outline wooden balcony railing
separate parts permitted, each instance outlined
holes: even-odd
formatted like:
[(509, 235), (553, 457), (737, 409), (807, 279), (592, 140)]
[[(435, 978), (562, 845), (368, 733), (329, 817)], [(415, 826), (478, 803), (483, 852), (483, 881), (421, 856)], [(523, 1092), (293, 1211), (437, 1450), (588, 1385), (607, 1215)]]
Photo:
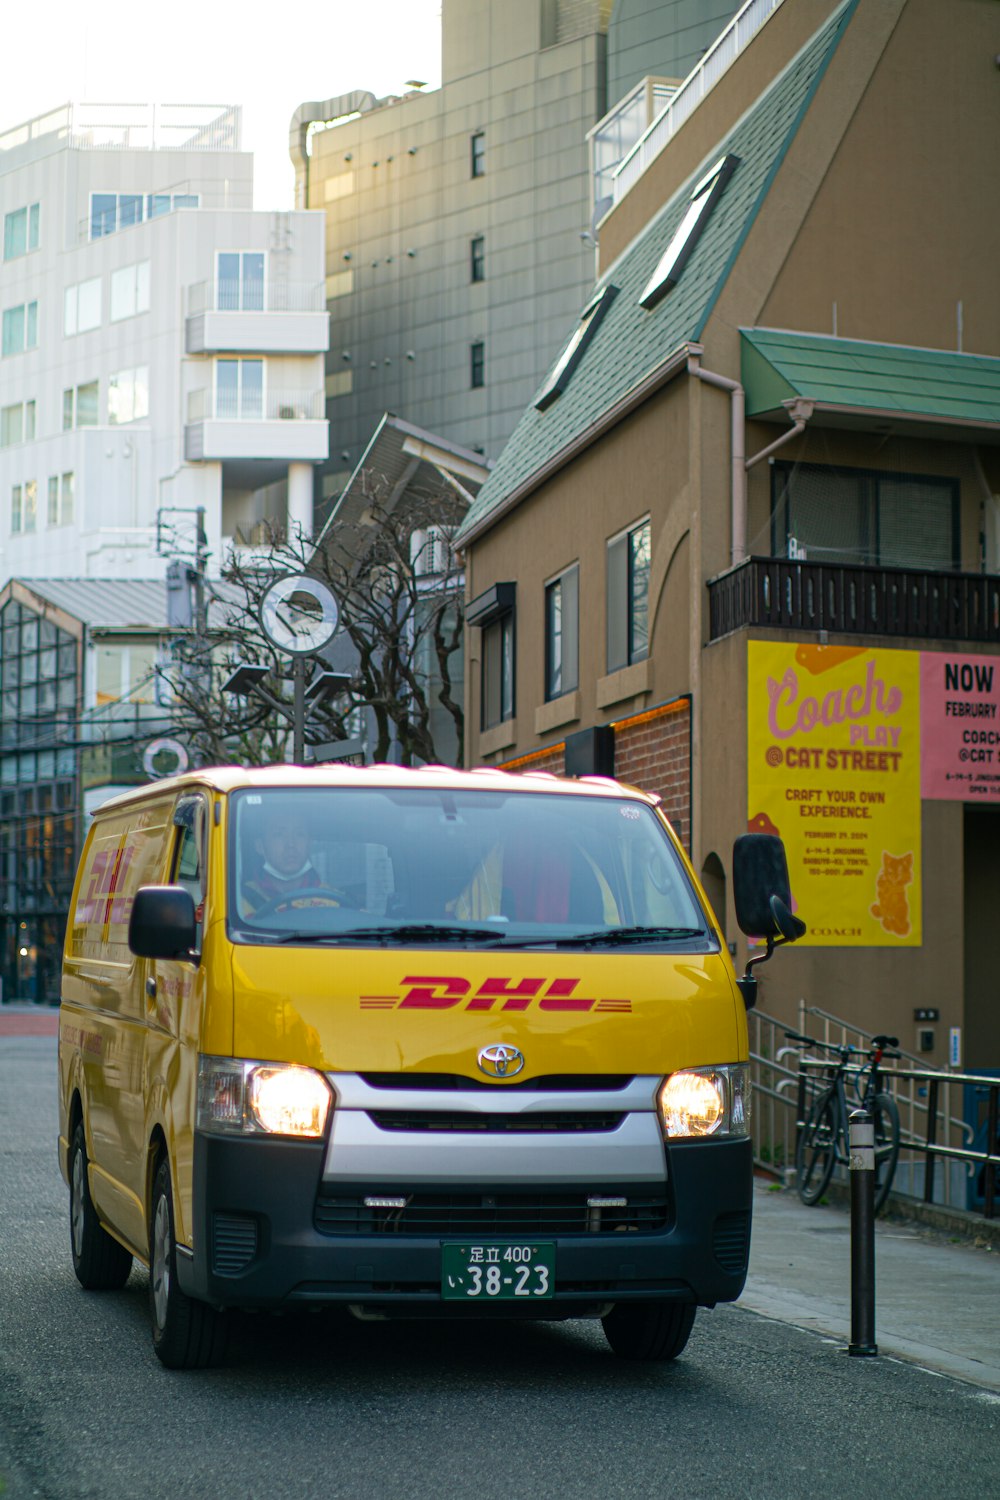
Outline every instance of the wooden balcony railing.
[(863, 565), (837, 565), (768, 557), (752, 557), (708, 583), (710, 606), (710, 639), (714, 640), (740, 628), (758, 626), (813, 631), (1000, 643), (1000, 575), (927, 571)]

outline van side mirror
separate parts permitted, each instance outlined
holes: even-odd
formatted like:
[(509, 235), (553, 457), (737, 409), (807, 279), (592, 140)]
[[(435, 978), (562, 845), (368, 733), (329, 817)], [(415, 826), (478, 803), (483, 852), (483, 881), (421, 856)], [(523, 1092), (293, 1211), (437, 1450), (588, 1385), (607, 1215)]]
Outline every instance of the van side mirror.
[(192, 960), (197, 941), (197, 928), (195, 906), (190, 892), (180, 886), (141, 886), (135, 894), (129, 922), (128, 941), (131, 951), (139, 957), (167, 960)]
[(766, 940), (766, 952), (748, 961), (744, 975), (738, 982), (748, 1010), (756, 1003), (756, 977), (751, 972), (754, 965), (770, 958), (776, 945), (795, 941), (806, 933), (806, 924), (792, 912), (792, 901), (785, 849), (780, 838), (772, 834), (754, 833), (741, 835), (733, 845), (733, 884), (737, 923), (745, 934)]

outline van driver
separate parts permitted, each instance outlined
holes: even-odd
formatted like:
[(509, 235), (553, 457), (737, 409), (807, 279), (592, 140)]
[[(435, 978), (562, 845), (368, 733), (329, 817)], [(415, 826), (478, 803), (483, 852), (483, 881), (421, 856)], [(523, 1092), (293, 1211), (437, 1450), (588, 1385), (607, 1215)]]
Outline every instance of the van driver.
[[(306, 821), (301, 814), (273, 810), (265, 813), (261, 834), (254, 844), (260, 867), (255, 876), (245, 881), (241, 888), (241, 900), (245, 914), (251, 915), (266, 908), (279, 909), (284, 902), (297, 898), (295, 905), (340, 906), (340, 893), (325, 885), (309, 854), (310, 837)], [(310, 901), (310, 891), (316, 891), (316, 900)]]

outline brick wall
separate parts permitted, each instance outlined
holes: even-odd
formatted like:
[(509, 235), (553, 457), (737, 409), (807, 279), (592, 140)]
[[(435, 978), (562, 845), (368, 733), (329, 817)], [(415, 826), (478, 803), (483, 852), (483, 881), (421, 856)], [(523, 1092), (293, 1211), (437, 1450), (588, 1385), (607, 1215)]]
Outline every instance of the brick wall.
[(690, 724), (690, 703), (686, 701), (615, 724), (615, 778), (661, 796), (664, 810), (685, 848), (690, 849), (691, 811)]
[[(690, 853), (691, 811), (691, 782), (690, 749), (691, 710), (687, 699), (615, 723), (615, 778), (661, 797), (664, 810), (684, 846)], [(524, 771), (544, 771), (562, 775), (565, 768), (563, 745), (559, 744), (546, 751), (506, 763), (505, 769)]]

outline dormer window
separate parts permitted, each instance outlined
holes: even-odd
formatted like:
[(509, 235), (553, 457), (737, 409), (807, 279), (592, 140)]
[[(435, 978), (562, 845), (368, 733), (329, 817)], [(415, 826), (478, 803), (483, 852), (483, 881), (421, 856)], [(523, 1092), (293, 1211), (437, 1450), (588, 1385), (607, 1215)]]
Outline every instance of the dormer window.
[(608, 285), (603, 288), (584, 309), (577, 328), (536, 398), (534, 404), (537, 410), (543, 411), (555, 401), (566, 388), (589, 343), (595, 334), (600, 323), (618, 292), (616, 286)]
[(739, 162), (739, 158), (730, 153), (719, 159), (694, 188), (685, 214), (639, 299), (641, 306), (651, 309), (678, 283), (688, 260), (699, 240), (728, 181)]

